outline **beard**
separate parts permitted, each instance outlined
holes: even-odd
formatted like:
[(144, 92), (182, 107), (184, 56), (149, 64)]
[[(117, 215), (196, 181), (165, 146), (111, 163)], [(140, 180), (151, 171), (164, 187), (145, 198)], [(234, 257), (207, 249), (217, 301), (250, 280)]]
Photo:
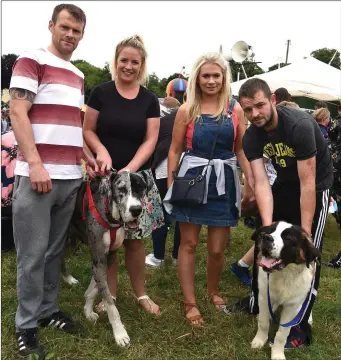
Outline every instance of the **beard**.
[[(265, 121), (264, 122), (262, 125), (254, 125), (257, 126), (258, 128), (262, 128), (266, 130), (268, 128), (273, 124), (274, 120), (274, 112), (273, 105), (271, 105), (270, 112), (269, 116), (264, 118)], [(256, 119), (252, 119), (254, 120), (250, 122), (253, 123), (255, 123), (253, 122), (258, 120)]]
[(274, 111), (273, 106), (272, 104), (270, 113), (269, 117), (263, 127), (265, 130), (270, 127), (273, 123), (274, 119)]
[(64, 55), (68, 55), (72, 54), (77, 47), (78, 46), (73, 45), (69, 47), (65, 47), (59, 42), (57, 42), (54, 44), (56, 48), (59, 52), (59, 53)]

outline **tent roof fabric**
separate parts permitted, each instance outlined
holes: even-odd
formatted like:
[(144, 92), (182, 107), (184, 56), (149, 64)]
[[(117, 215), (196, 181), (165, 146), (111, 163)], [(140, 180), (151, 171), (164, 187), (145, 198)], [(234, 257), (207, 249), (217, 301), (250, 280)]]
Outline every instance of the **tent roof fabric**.
[[(258, 75), (253, 77), (260, 78), (267, 82), (272, 92), (274, 92), (277, 88), (282, 87), (286, 88), (292, 96), (303, 96), (326, 101), (341, 100), (341, 71), (331, 66), (312, 57), (308, 57), (274, 71)], [(245, 79), (231, 84), (232, 92), (233, 95), (237, 95), (241, 86), (247, 79)]]

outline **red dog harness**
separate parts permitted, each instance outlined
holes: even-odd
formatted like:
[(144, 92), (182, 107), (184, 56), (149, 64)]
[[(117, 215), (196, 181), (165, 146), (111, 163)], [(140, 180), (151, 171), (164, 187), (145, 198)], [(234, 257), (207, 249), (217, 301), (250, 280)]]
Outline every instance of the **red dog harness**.
[[(99, 224), (103, 227), (108, 230), (110, 230), (110, 234), (111, 242), (110, 246), (111, 248), (116, 239), (116, 235), (117, 231), (122, 225), (121, 223), (116, 221), (117, 220), (112, 219), (115, 223), (111, 224), (107, 223), (101, 216), (95, 206), (92, 194), (90, 185), (90, 181), (86, 181), (86, 191), (83, 198), (83, 214), (82, 218), (84, 222), (85, 221), (87, 217), (86, 216), (86, 197), (88, 198), (88, 202), (89, 208), (93, 214)], [(103, 199), (105, 203), (106, 213), (109, 215), (111, 215), (108, 208), (108, 198)]]

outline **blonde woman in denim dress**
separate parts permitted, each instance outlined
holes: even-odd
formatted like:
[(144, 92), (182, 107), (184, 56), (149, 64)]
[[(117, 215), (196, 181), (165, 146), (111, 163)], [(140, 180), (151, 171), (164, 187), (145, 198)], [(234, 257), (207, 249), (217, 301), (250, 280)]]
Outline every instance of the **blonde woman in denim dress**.
[[(169, 190), (165, 199), (165, 204), (173, 219), (180, 222), (181, 241), (178, 260), (178, 272), (181, 286), (184, 297), (185, 313), (186, 318), (191, 325), (200, 325), (204, 323), (196, 302), (194, 278), (195, 270), (195, 254), (201, 228), (205, 224), (208, 228), (207, 247), (208, 251), (207, 268), (207, 295), (218, 310), (226, 310), (225, 302), (219, 294), (218, 287), (224, 259), (224, 251), (230, 227), (236, 226), (239, 218), (240, 210), (240, 200), (239, 181), (236, 170), (237, 159), (247, 179), (252, 187), (252, 173), (242, 149), (242, 140), (245, 130), (244, 114), (239, 104), (231, 98), (230, 87), (230, 71), (228, 63), (217, 53), (210, 53), (202, 56), (195, 62), (188, 84), (188, 102), (181, 106), (176, 117), (168, 160), (168, 182)], [(204, 166), (197, 166), (193, 163), (202, 163), (208, 161), (218, 127), (219, 131), (208, 177), (207, 202), (196, 207), (172, 206), (168, 201), (172, 191), (173, 172), (178, 165), (185, 141), (186, 147), (185, 159), (190, 166), (184, 177), (192, 178), (197, 174), (202, 173)], [(219, 120), (223, 122), (219, 129)]]

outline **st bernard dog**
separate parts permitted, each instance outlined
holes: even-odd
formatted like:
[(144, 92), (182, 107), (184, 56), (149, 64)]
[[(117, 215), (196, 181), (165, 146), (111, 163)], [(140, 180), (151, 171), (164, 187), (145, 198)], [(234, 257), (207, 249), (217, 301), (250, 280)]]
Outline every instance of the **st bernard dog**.
[[(269, 297), (273, 313), (280, 306), (282, 306), (282, 310), (279, 323), (284, 324), (290, 323), (296, 316), (299, 312), (310, 290), (314, 274), (315, 264), (312, 262), (320, 256), (320, 251), (314, 246), (309, 236), (301, 227), (293, 225), (283, 221), (273, 223), (271, 226), (264, 226), (255, 231), (251, 238), (255, 240), (259, 253), (257, 264), (259, 265), (258, 283), (259, 289), (259, 304), (258, 331), (251, 344), (252, 349), (262, 348), (268, 340), (268, 335), (271, 316), (268, 304), (268, 287), (269, 289)], [(291, 326), (284, 327), (280, 325), (275, 337), (271, 352), (271, 360), (285, 360), (284, 350), (285, 344), (291, 328)]]

